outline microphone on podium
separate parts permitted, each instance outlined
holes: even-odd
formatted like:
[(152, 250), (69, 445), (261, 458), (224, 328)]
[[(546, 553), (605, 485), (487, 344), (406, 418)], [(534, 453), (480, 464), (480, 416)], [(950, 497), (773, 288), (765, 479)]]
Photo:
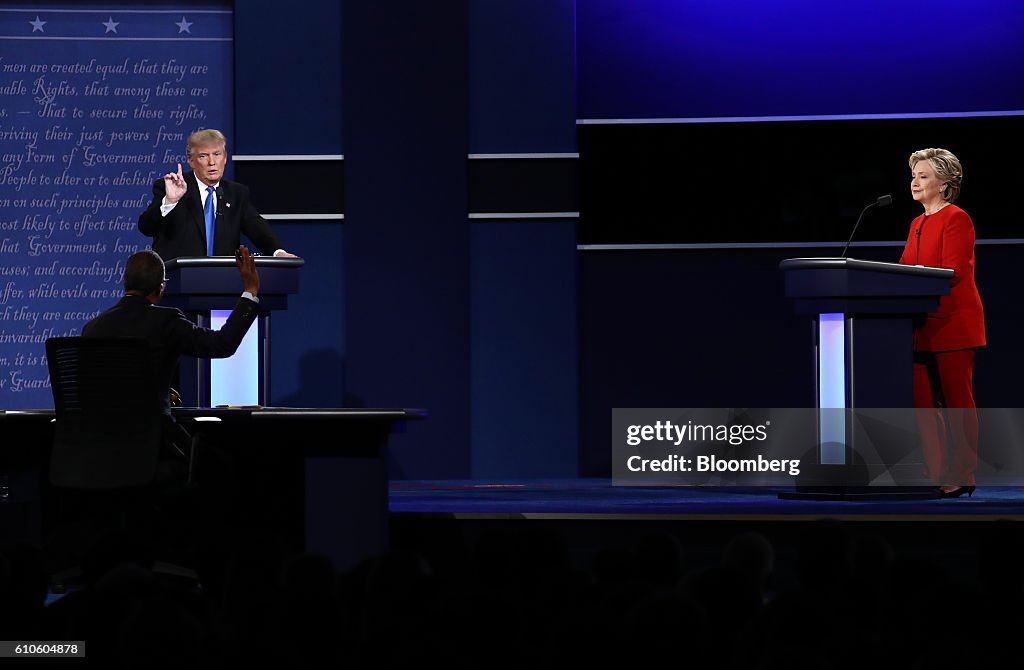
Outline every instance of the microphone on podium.
[(878, 197), (876, 201), (866, 206), (861, 212), (840, 257), (841, 258), (845, 258), (855, 233), (865, 213), (872, 207), (884, 207), (892, 204), (892, 195), (883, 195), (885, 196)]

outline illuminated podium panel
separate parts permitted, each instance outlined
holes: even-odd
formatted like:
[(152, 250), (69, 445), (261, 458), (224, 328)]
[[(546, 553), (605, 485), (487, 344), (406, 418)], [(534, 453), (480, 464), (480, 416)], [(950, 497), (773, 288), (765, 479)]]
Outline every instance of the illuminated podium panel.
[[(270, 369), (269, 365), (270, 317), (273, 312), (288, 309), (288, 296), (298, 293), (300, 269), (305, 263), (301, 258), (256, 257), (255, 262), (260, 276), (259, 313), (256, 331), (250, 331), (234, 356), (213, 361), (183, 357), (180, 367), (180, 390), (184, 405), (203, 407), (219, 404), (232, 405), (268, 405), (270, 398)], [(167, 283), (162, 304), (179, 308), (199, 325), (216, 329), (235, 305), (243, 289), (234, 257), (180, 257), (166, 262)]]

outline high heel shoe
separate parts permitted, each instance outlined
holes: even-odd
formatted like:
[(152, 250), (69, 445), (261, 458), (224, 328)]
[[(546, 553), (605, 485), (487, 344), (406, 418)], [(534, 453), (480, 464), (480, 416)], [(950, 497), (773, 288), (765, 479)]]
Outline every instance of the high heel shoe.
[(946, 498), (958, 498), (966, 493), (968, 497), (971, 497), (977, 486), (972, 485), (970, 486), (960, 486), (948, 491), (943, 490), (940, 486), (939, 492), (941, 497)]

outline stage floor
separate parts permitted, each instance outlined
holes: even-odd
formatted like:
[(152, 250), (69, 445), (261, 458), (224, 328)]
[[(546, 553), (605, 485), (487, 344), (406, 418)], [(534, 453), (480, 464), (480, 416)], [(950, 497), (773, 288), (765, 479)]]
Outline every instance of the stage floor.
[(392, 481), (389, 486), (389, 512), (397, 513), (444, 514), (462, 516), (491, 516), (533, 518), (564, 518), (591, 517), (613, 518), (758, 519), (795, 520), (801, 518), (841, 517), (940, 520), (1024, 519), (1024, 487), (981, 487), (970, 498), (918, 500), (842, 500), (834, 501), (781, 499), (778, 494), (794, 491), (786, 488), (698, 487), (634, 487), (612, 486), (611, 479), (557, 479), (499, 480), (474, 479), (470, 480)]

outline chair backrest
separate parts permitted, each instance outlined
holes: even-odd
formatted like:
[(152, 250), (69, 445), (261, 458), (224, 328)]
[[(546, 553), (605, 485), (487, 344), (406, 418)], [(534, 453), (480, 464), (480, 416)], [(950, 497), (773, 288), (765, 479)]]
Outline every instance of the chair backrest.
[(119, 489), (144, 486), (153, 482), (157, 469), (161, 440), (161, 429), (164, 418), (156, 399), (150, 349), (146, 340), (135, 338), (58, 337), (46, 340), (47, 359), (56, 418), (54, 441), (50, 469), (50, 480), (53, 485), (77, 489)]

